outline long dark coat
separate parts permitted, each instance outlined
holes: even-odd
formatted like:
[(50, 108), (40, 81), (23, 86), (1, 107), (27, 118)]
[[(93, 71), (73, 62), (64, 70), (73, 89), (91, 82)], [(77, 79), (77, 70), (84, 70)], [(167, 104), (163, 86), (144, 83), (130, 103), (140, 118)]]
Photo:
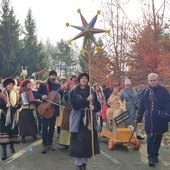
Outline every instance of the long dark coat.
[[(86, 87), (86, 89), (81, 89), (80, 86), (76, 86), (75, 90), (72, 90), (70, 93), (70, 99), (71, 105), (74, 110), (81, 110), (81, 115), (79, 124), (79, 128), (78, 133), (71, 133), (70, 146), (70, 156), (82, 158), (90, 158), (92, 155), (92, 151), (91, 134), (90, 130), (88, 130), (89, 114), (82, 109), (86, 109), (84, 108), (89, 107), (89, 101), (87, 101), (87, 97), (89, 96), (89, 86)], [(100, 149), (99, 147), (97, 131), (93, 127), (94, 131), (94, 154), (98, 154), (100, 153)], [(99, 111), (101, 108), (101, 106), (98, 100), (97, 99), (96, 93), (94, 93), (94, 99), (93, 104), (95, 109), (94, 110), (93, 115), (94, 113), (93, 119), (96, 119), (95, 113)], [(86, 120), (86, 124), (84, 126), (83, 118), (84, 120), (85, 114), (87, 118)], [(95, 123), (96, 121), (97, 120), (92, 121)], [(81, 98), (76, 96), (81, 96)], [(74, 122), (69, 122), (72, 123)]]
[(8, 108), (6, 107), (6, 103), (4, 99), (0, 97), (0, 107), (1, 111), (0, 126), (0, 144), (6, 144), (15, 143), (19, 143), (20, 141), (20, 137), (18, 131), (18, 123), (16, 124), (14, 128), (12, 128), (12, 124), (14, 117), (16, 113), (16, 110), (20, 108), (21, 106), (22, 105), (18, 105), (18, 107), (14, 108), (15, 107), (11, 107), (11, 123), (10, 123), (6, 126), (5, 126), (7, 111)]
[[(140, 121), (141, 121), (144, 116), (145, 119), (145, 129), (146, 133), (165, 133), (168, 129), (168, 121), (161, 117), (160, 113), (165, 113), (170, 114), (170, 96), (167, 90), (167, 89), (162, 86), (158, 85), (158, 86), (154, 88), (150, 88), (154, 91), (153, 92), (152, 94), (149, 88), (145, 88), (142, 93), (141, 99), (140, 100), (138, 113), (137, 120)], [(151, 98), (152, 96), (152, 100)]]

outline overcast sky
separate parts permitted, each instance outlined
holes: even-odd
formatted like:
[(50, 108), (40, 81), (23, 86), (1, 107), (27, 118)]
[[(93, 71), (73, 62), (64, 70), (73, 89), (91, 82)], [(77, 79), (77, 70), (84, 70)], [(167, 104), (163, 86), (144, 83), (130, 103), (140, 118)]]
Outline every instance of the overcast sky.
[(83, 15), (86, 19), (88, 22), (95, 16), (97, 12), (100, 8), (100, 4), (101, 0), (11, 0), (11, 6), (13, 6), (17, 19), (19, 19), (21, 25), (24, 25), (24, 21), (26, 17), (29, 8), (31, 8), (32, 12), (32, 14), (36, 22), (38, 38), (41, 40), (45, 41), (48, 37), (50, 38), (52, 43), (55, 43), (61, 39), (67, 40), (77, 35), (80, 31), (75, 29), (75, 28), (70, 27), (66, 27), (66, 22), (68, 22), (73, 25), (79, 26), (83, 25), (81, 23), (80, 15), (76, 12), (78, 11), (76, 10), (80, 8)]
[[(62, 39), (67, 40), (71, 39), (72, 38), (77, 35), (80, 31), (74, 28), (70, 27), (65, 27), (67, 22), (73, 25), (80, 26), (82, 26), (80, 16), (77, 12), (77, 9), (81, 9), (82, 14), (88, 22), (96, 15), (98, 9), (102, 11), (101, 4), (101, 0), (9, 0), (11, 1), (11, 5), (14, 9), (17, 19), (19, 19), (21, 25), (23, 26), (24, 25), (24, 21), (27, 15), (29, 7), (32, 11), (32, 14), (36, 22), (38, 39), (43, 41), (44, 43), (48, 36), (53, 44), (54, 44)], [(132, 20), (139, 17), (139, 13), (140, 9), (138, 3), (140, 2), (137, 0), (131, 0), (131, 4), (127, 5), (128, 10), (127, 12), (128, 18)], [(105, 29), (104, 27), (102, 28), (102, 23), (100, 22), (103, 18), (100, 14), (95, 25), (96, 29), (97, 28)], [(76, 44), (83, 40), (80, 37), (80, 40), (76, 40)], [(102, 0), (102, 2), (106, 2), (111, 0)], [(160, 0), (155, 0), (155, 2), (163, 2)]]

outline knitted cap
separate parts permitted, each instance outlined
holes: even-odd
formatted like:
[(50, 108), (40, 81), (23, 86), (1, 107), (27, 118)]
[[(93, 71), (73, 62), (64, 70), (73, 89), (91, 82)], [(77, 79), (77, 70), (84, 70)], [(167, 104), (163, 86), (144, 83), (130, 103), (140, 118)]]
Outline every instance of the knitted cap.
[(131, 81), (127, 78), (127, 80), (126, 78), (124, 84), (125, 86), (128, 85), (132, 85)]

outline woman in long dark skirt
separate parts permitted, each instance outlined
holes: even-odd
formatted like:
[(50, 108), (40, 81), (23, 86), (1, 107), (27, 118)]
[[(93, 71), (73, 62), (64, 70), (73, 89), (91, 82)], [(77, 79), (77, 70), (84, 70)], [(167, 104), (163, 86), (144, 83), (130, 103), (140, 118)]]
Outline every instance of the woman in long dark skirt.
[(4, 160), (7, 159), (7, 152), (6, 148), (9, 143), (10, 147), (11, 153), (15, 153), (14, 143), (19, 143), (20, 139), (18, 132), (18, 117), (21, 106), (19, 102), (19, 97), (18, 93), (14, 90), (15, 82), (15, 81), (13, 78), (9, 77), (3, 81), (3, 86), (4, 88), (0, 94), (0, 144), (2, 147), (2, 158), (0, 159)]
[[(22, 137), (22, 143), (24, 143), (26, 142), (25, 137), (27, 136), (31, 136), (35, 139), (37, 138), (36, 135), (38, 130), (37, 129), (38, 118), (37, 117), (35, 100), (34, 94), (32, 90), (32, 82), (29, 80), (25, 80), (22, 85), (20, 91), (21, 97), (24, 92), (27, 95), (28, 101), (28, 104), (24, 104), (24, 102), (23, 101), (22, 107), (22, 111), (20, 112), (19, 119), (19, 126), (20, 134)], [(31, 101), (28, 100), (33, 100)]]
[[(75, 163), (78, 169), (81, 170), (85, 170), (88, 159), (92, 156), (92, 144), (91, 131), (89, 127), (90, 121), (90, 110), (92, 110), (93, 116), (93, 126), (94, 150), (94, 154), (99, 154), (100, 150), (98, 140), (97, 130), (98, 126), (96, 118), (96, 112), (100, 111), (101, 107), (101, 106), (98, 100), (95, 91), (91, 96), (90, 94), (90, 90), (88, 85), (89, 79), (89, 75), (86, 73), (81, 73), (78, 77), (78, 83), (79, 83), (70, 93), (70, 99), (71, 105), (73, 109), (70, 115), (70, 130), (71, 134), (70, 145), (70, 156), (76, 157), (75, 162)], [(92, 105), (90, 105), (90, 101), (92, 101)]]

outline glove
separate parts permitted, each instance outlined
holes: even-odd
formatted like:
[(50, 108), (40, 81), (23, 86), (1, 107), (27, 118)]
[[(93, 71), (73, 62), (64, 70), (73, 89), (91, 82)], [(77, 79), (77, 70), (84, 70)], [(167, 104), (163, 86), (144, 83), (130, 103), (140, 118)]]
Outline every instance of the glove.
[(22, 105), (23, 104), (19, 104), (15, 106), (16, 109), (20, 109)]
[(138, 120), (134, 120), (133, 126), (134, 126), (140, 122)]

